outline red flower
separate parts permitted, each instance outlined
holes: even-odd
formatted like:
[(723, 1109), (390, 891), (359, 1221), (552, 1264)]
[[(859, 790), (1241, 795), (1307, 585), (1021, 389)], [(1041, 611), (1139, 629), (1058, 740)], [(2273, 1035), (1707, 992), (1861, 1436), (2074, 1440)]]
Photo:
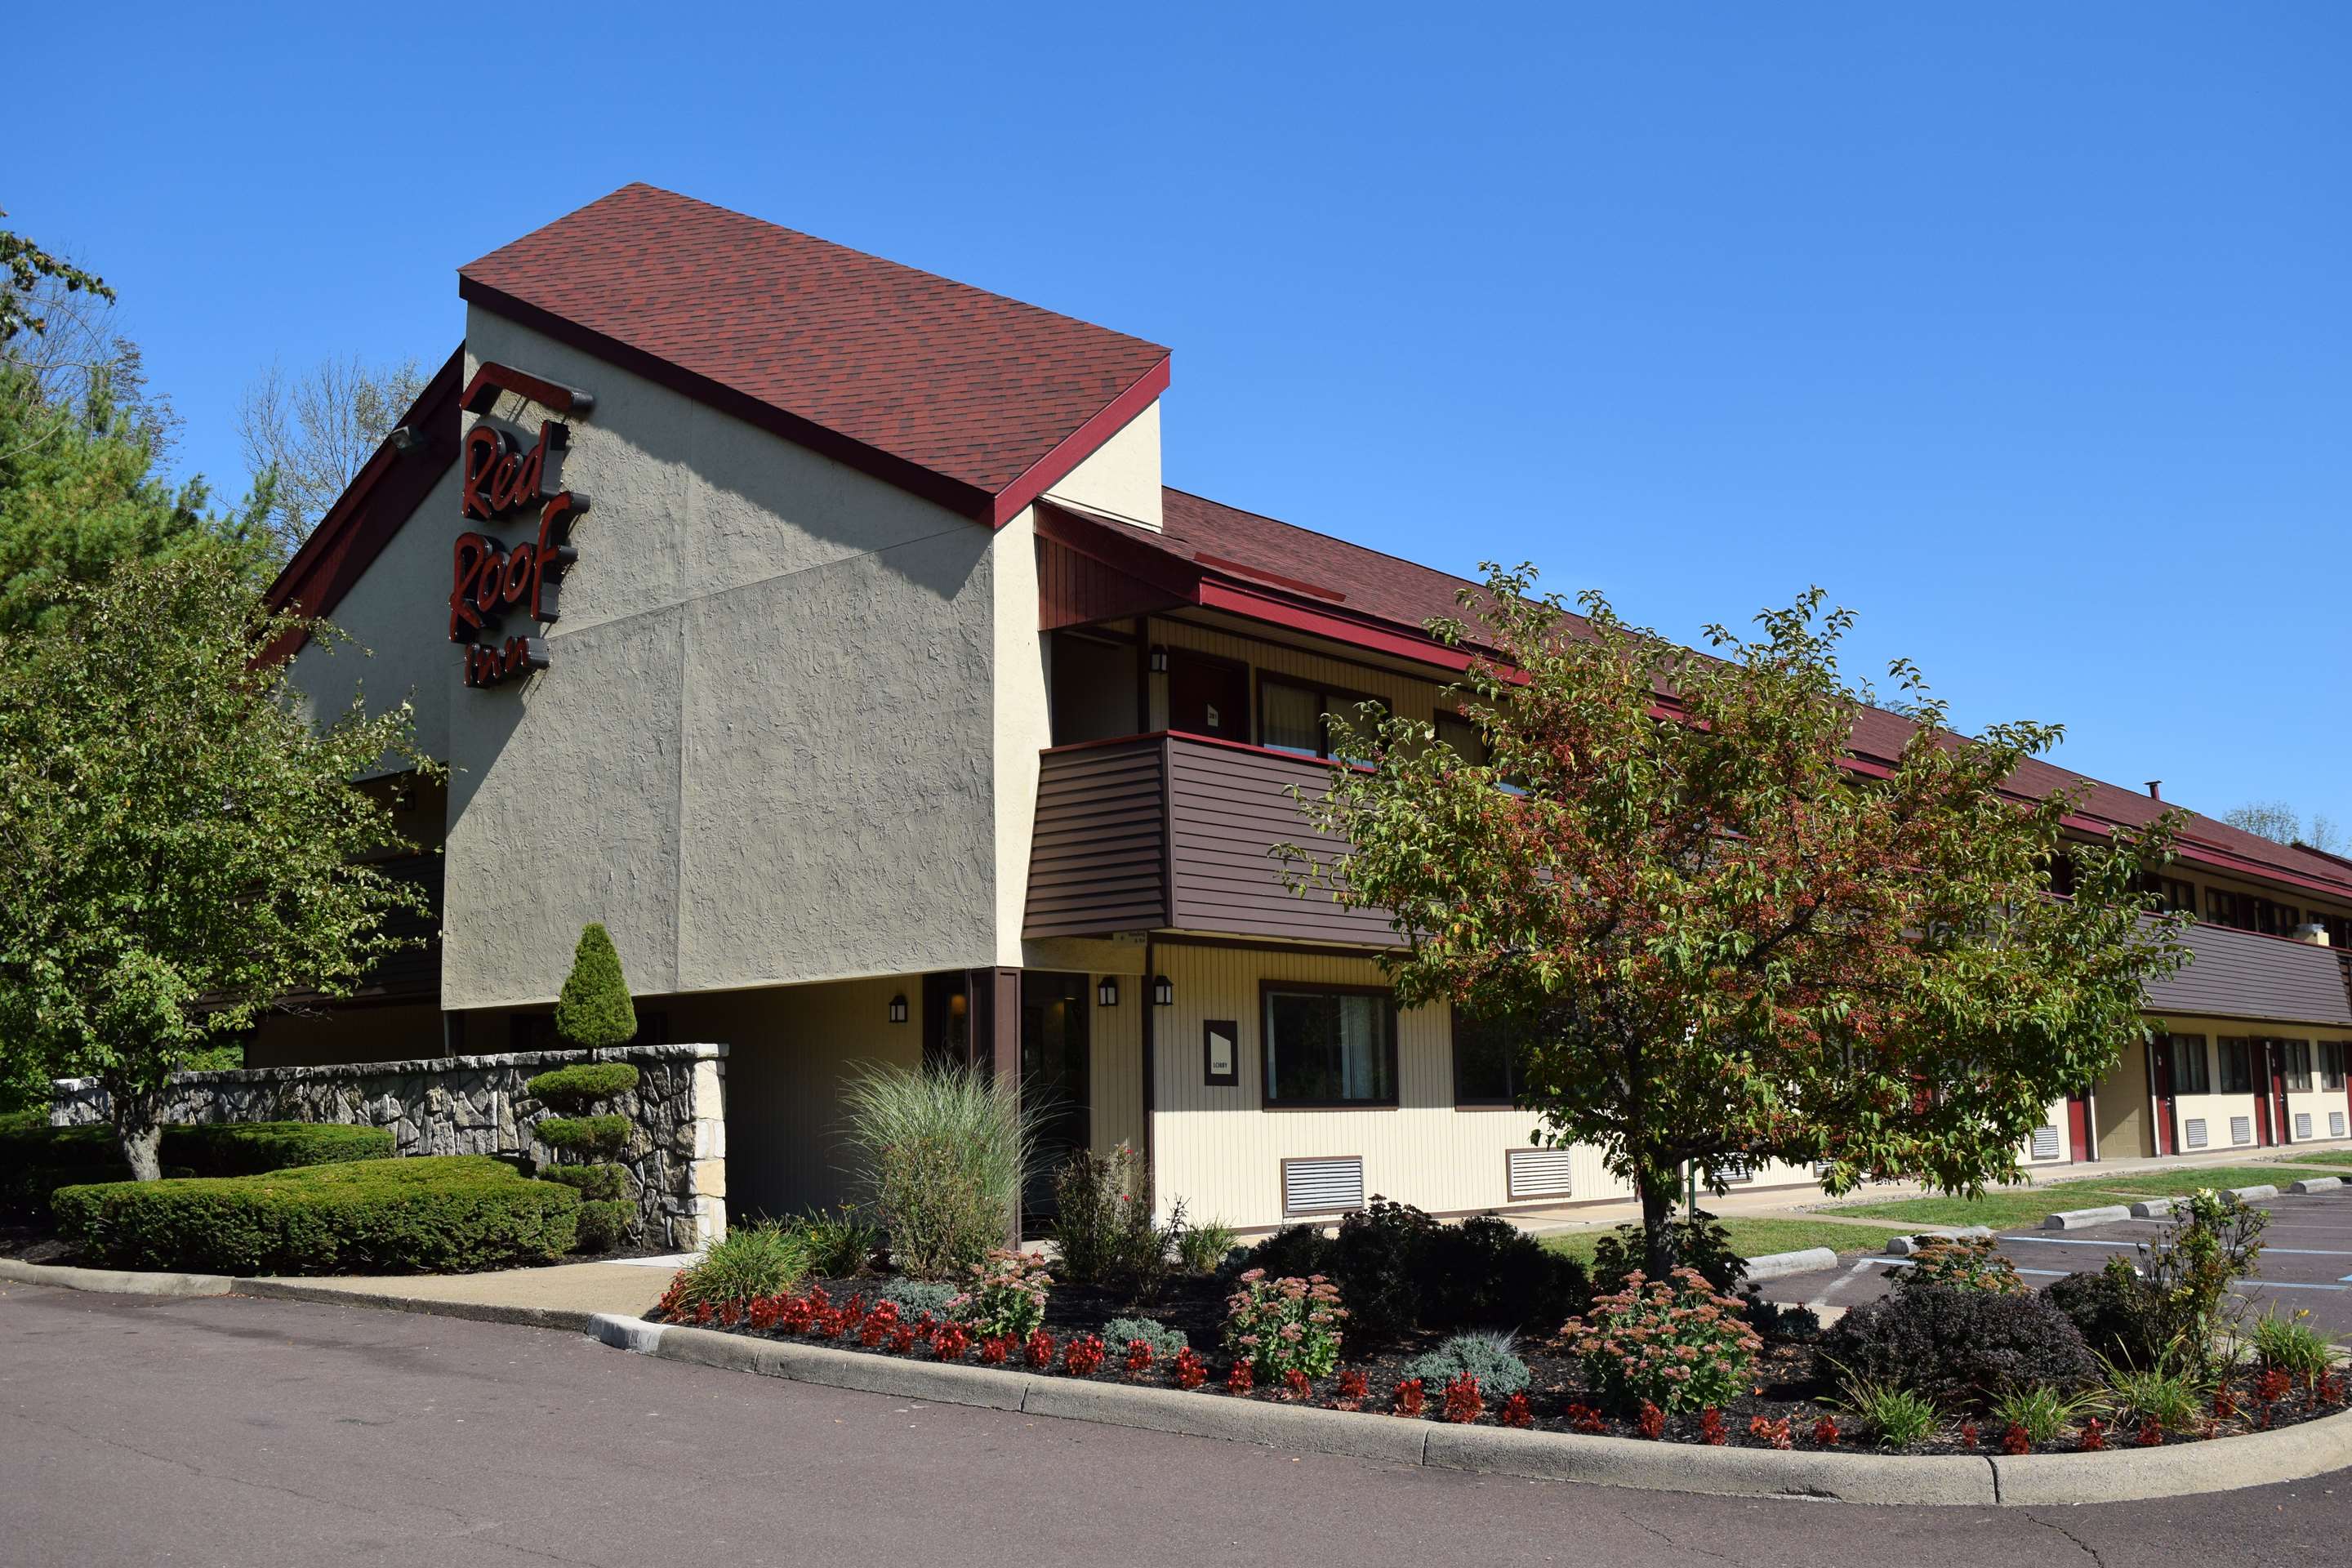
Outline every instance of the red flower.
[(2285, 1398), (2292, 1390), (2292, 1381), (2288, 1373), (2281, 1369), (2273, 1368), (2263, 1373), (2256, 1385), (2257, 1397), (2266, 1405)]
[(916, 1335), (913, 1327), (902, 1323), (891, 1331), (889, 1337), (889, 1348), (895, 1354), (912, 1355), (915, 1346)]
[(1485, 1405), (1478, 1379), (1474, 1375), (1465, 1373), (1447, 1382), (1444, 1389), (1442, 1418), (1448, 1423), (1466, 1425), (1475, 1421), (1484, 1410)]
[(1064, 1370), (1072, 1376), (1089, 1377), (1100, 1367), (1105, 1352), (1104, 1342), (1097, 1335), (1087, 1334), (1073, 1338), (1064, 1348)]
[(1286, 1371), (1284, 1375), (1285, 1387), (1289, 1397), (1296, 1401), (1303, 1403), (1310, 1399), (1312, 1393), (1311, 1381), (1302, 1369), (1293, 1368)]
[(1525, 1392), (1514, 1392), (1507, 1397), (1497, 1417), (1502, 1426), (1519, 1428), (1531, 1428), (1535, 1423)]
[(1700, 1436), (1703, 1443), (1712, 1446), (1722, 1446), (1728, 1440), (1720, 1409), (1709, 1405), (1702, 1411), (1700, 1421)]
[(1336, 1407), (1347, 1410), (1360, 1410), (1369, 1394), (1368, 1384), (1364, 1373), (1360, 1370), (1349, 1369), (1339, 1373), (1337, 1379), (1334, 1401)]
[(1232, 1364), (1225, 1381), (1228, 1392), (1238, 1396), (1251, 1393), (1255, 1385), (1252, 1363), (1246, 1360), (1237, 1360)]
[(2159, 1446), (2164, 1442), (2164, 1432), (2161, 1424), (2151, 1417), (2142, 1423), (2135, 1440), (2137, 1445), (2143, 1447)]
[(2103, 1451), (2107, 1447), (2105, 1425), (2098, 1418), (2093, 1415), (2086, 1423), (2083, 1432), (2080, 1446), (2083, 1451)]
[(1394, 1414), (1409, 1417), (1417, 1417), (1423, 1415), (1425, 1407), (1425, 1390), (1423, 1379), (1412, 1378), (1399, 1383), (1392, 1393)]
[(2212, 1400), (2213, 1414), (2217, 1418), (2225, 1419), (2234, 1416), (2237, 1413), (2237, 1404), (2234, 1394), (2225, 1384), (2216, 1387)]
[(1813, 1441), (1819, 1446), (1826, 1447), (1837, 1446), (1841, 1439), (1841, 1432), (1833, 1417), (1824, 1415), (1814, 1424), (1811, 1434)]
[(1974, 1421), (1963, 1421), (1960, 1429), (1960, 1435), (1965, 1445), (1971, 1447), (1979, 1447), (1980, 1440), (1979, 1431)]
[(979, 1359), (982, 1364), (995, 1366), (1003, 1365), (1013, 1348), (1013, 1341), (1009, 1335), (991, 1335), (983, 1338), (980, 1344)]
[(1591, 1406), (1580, 1403), (1570, 1403), (1566, 1411), (1572, 1431), (1598, 1436), (1605, 1431), (1605, 1423), (1599, 1410)]
[(961, 1324), (947, 1324), (936, 1329), (933, 1338), (933, 1347), (938, 1359), (943, 1363), (961, 1362), (970, 1346), (971, 1338), (967, 1330)]
[(1046, 1370), (1053, 1363), (1057, 1347), (1055, 1340), (1042, 1329), (1036, 1329), (1028, 1335), (1024, 1347), (1025, 1359), (1030, 1368), (1039, 1371)]
[(1128, 1342), (1124, 1364), (1129, 1373), (1139, 1376), (1149, 1372), (1153, 1363), (1154, 1354), (1149, 1342), (1135, 1338)]
[(2030, 1436), (2025, 1427), (2020, 1423), (2011, 1423), (2002, 1434), (2001, 1444), (2004, 1452), (2013, 1456), (2023, 1455), (2030, 1451), (2032, 1445)]
[(1749, 1427), (1749, 1436), (1773, 1448), (1786, 1450), (1794, 1447), (1790, 1420), (1786, 1416), (1773, 1421), (1761, 1415), (1752, 1416)]
[(1206, 1364), (1188, 1345), (1175, 1357), (1173, 1375), (1177, 1387), (1187, 1390), (1198, 1389), (1205, 1381), (1207, 1374)]
[(1654, 1440), (1663, 1437), (1664, 1427), (1664, 1415), (1653, 1402), (1644, 1400), (1637, 1415), (1637, 1429), (1643, 1437)]

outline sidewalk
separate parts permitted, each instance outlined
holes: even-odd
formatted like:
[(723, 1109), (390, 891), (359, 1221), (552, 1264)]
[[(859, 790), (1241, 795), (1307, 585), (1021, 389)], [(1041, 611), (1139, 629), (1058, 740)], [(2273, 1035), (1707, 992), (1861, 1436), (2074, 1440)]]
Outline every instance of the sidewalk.
[(295, 1279), (264, 1278), (236, 1281), (235, 1293), (277, 1299), (365, 1306), (583, 1331), (597, 1312), (640, 1318), (658, 1301), (683, 1259), (670, 1258), (616, 1262), (586, 1262), (466, 1275), (352, 1276)]

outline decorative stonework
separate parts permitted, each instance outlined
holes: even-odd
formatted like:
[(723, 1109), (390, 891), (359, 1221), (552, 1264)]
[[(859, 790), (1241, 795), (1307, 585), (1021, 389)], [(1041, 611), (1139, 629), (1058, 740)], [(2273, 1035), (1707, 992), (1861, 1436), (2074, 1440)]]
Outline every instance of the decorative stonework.
[[(547, 1051), (317, 1067), (263, 1068), (174, 1075), (164, 1111), (166, 1121), (202, 1123), (288, 1121), (386, 1127), (394, 1131), (397, 1155), (486, 1153), (542, 1156), (530, 1131), (547, 1110), (524, 1091), (527, 1079), (552, 1068), (585, 1061), (628, 1061), (640, 1068), (637, 1089), (614, 1098), (612, 1108), (636, 1124), (628, 1152), (621, 1159), (636, 1181), (645, 1237), (680, 1249), (698, 1247), (725, 1229), (725, 1045), (679, 1044), (583, 1051)], [(94, 1079), (55, 1080), (50, 1122), (62, 1126), (107, 1121), (108, 1097)]]

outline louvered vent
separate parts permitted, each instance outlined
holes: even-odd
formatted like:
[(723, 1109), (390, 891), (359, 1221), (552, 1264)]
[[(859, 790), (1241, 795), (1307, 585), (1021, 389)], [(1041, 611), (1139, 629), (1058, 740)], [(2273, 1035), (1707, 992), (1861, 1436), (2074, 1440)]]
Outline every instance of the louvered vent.
[(2330, 1111), (2329, 1116), (2330, 1137), (2340, 1139), (2347, 1136), (2347, 1114), (2341, 1111)]
[(2037, 1160), (2053, 1160), (2058, 1158), (2061, 1152), (2060, 1135), (2057, 1127), (2046, 1124), (2035, 1130), (2032, 1140), (2032, 1157)]
[(1353, 1211), (1364, 1207), (1364, 1184), (1362, 1161), (1360, 1155), (1287, 1160), (1281, 1164), (1285, 1215), (1307, 1215)]
[(1752, 1163), (1744, 1156), (1729, 1156), (1718, 1161), (1716, 1173), (1728, 1184), (1738, 1184), (1752, 1182), (1755, 1176)]
[(2294, 1117), (2294, 1136), (2297, 1140), (2309, 1141), (2313, 1136), (2313, 1121), (2309, 1112), (2298, 1112)]
[(1510, 1200), (1538, 1197), (1569, 1196), (1572, 1192), (1570, 1151), (1565, 1149), (1527, 1148), (1507, 1152), (1507, 1193)]
[(2208, 1123), (2204, 1118), (2193, 1118), (2184, 1123), (2186, 1146), (2189, 1149), (2200, 1149), (2207, 1147), (2209, 1143)]
[(2252, 1132), (2251, 1119), (2246, 1117), (2231, 1117), (2230, 1121), (2231, 1143), (2236, 1146), (2252, 1142)]

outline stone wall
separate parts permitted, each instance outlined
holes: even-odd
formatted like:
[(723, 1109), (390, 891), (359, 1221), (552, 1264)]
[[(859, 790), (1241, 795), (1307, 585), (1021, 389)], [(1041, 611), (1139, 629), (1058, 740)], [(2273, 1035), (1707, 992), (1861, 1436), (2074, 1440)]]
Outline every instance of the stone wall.
[[(330, 1066), (175, 1074), (163, 1117), (170, 1122), (213, 1123), (281, 1121), (378, 1126), (394, 1130), (397, 1155), (484, 1153), (547, 1156), (530, 1131), (548, 1110), (524, 1089), (528, 1079), (555, 1067), (589, 1060), (623, 1060), (639, 1068), (641, 1086), (610, 1106), (636, 1123), (630, 1148), (623, 1160), (636, 1179), (646, 1240), (683, 1249), (699, 1246), (726, 1229), (724, 1045), (677, 1044), (587, 1051), (549, 1051)], [(102, 1123), (110, 1114), (107, 1095), (95, 1079), (61, 1079), (53, 1083), (52, 1124)]]

